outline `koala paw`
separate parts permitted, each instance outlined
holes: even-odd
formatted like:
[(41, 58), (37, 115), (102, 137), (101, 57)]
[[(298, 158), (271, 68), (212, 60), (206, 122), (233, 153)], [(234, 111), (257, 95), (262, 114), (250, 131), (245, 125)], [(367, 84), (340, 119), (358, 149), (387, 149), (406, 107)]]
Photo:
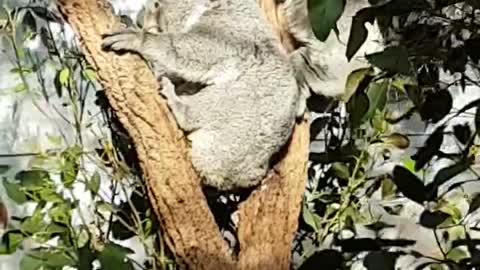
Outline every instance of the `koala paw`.
[(106, 50), (121, 51), (139, 51), (142, 45), (142, 41), (144, 40), (144, 33), (140, 30), (126, 29), (103, 35), (102, 49)]

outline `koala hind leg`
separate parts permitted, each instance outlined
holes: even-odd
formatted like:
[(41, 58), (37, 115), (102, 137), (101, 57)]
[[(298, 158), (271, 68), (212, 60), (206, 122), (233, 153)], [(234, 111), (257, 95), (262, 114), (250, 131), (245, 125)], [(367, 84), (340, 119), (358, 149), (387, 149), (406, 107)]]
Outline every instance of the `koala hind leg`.
[(189, 105), (186, 101), (181, 99), (175, 92), (175, 87), (171, 81), (166, 77), (162, 77), (161, 81), (162, 89), (160, 93), (166, 98), (168, 105), (178, 124), (181, 129), (187, 132), (192, 131), (201, 127), (199, 119), (200, 115), (195, 115), (192, 110), (192, 106)]

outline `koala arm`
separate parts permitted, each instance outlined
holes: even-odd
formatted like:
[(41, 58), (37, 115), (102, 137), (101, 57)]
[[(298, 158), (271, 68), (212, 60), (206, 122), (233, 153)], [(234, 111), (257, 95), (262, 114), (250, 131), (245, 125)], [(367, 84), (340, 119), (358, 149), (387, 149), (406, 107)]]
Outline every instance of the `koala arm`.
[[(320, 41), (315, 37), (308, 15), (308, 5), (307, 0), (285, 0), (281, 5), (282, 12), (281, 13), (285, 18), (289, 31), (302, 46), (292, 53), (290, 57), (297, 71), (297, 77), (300, 85), (307, 89), (310, 88), (314, 93), (332, 97), (344, 99), (348, 98), (345, 94), (345, 87), (348, 76), (353, 70), (370, 66), (364, 57), (355, 57), (349, 61), (344, 55), (346, 50), (346, 45), (350, 31), (352, 19), (356, 12), (364, 7), (370, 6), (367, 0), (347, 1), (343, 12), (337, 23), (340, 35), (338, 36), (331, 33), (325, 42)], [(377, 41), (382, 39), (378, 36), (376, 31), (369, 30), (370, 34), (357, 55), (368, 54), (376, 51), (383, 46)]]
[(316, 39), (311, 26), (308, 13), (308, 9), (307, 0), (287, 0), (281, 5), (282, 13), (286, 18), (287, 24), (291, 34), (299, 41), (302, 43), (307, 43), (307, 47), (309, 42)]
[[(116, 51), (130, 51), (139, 53), (148, 61), (164, 70), (167, 74), (181, 77), (187, 81), (205, 84), (212, 84), (217, 80), (222, 79), (222, 76), (233, 70), (236, 64), (239, 60), (229, 60), (233, 62), (228, 63), (228, 59), (238, 59), (238, 57), (232, 57), (236, 51), (229, 48), (227, 43), (216, 38), (200, 32), (195, 33), (161, 33), (157, 34), (136, 30), (124, 30), (104, 36), (102, 47)], [(155, 71), (156, 74), (165, 72), (159, 72)]]
[(340, 97), (344, 91), (344, 85), (341, 81), (343, 77), (334, 76), (336, 73), (332, 71), (330, 67), (334, 66), (336, 59), (332, 60), (333, 56), (337, 57), (338, 53), (334, 52), (331, 46), (329, 47), (315, 37), (310, 22), (308, 13), (307, 0), (286, 0), (281, 7), (283, 15), (286, 19), (290, 33), (300, 42), (301, 46), (290, 54), (290, 59), (295, 68), (298, 80), (303, 94), (308, 98), (310, 90), (317, 94), (332, 97)]

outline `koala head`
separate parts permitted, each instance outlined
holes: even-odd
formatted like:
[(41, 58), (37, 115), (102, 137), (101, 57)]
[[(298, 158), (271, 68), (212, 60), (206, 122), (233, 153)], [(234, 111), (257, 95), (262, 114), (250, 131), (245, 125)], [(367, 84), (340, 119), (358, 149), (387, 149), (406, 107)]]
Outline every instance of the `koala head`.
[(212, 4), (219, 1), (217, 0), (147, 0), (145, 5), (144, 24), (144, 28), (149, 30), (153, 29), (153, 32), (183, 32), (187, 30), (195, 19), (201, 16), (205, 10), (211, 8)]

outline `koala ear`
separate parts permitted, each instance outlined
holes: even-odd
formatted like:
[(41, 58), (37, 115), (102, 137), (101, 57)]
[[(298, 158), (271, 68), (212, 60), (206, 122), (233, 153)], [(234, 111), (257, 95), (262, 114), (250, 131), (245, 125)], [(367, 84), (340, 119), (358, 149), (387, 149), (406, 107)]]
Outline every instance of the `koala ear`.
[(137, 13), (136, 22), (137, 26), (141, 28), (144, 28), (144, 23), (145, 11), (146, 7), (144, 7)]
[(160, 0), (147, 0), (141, 12), (143, 16), (137, 16), (137, 20), (142, 20), (141, 27), (148, 32), (155, 33), (159, 33), (163, 31), (164, 24), (162, 23), (163, 17), (162, 12), (162, 8), (166, 5)]

